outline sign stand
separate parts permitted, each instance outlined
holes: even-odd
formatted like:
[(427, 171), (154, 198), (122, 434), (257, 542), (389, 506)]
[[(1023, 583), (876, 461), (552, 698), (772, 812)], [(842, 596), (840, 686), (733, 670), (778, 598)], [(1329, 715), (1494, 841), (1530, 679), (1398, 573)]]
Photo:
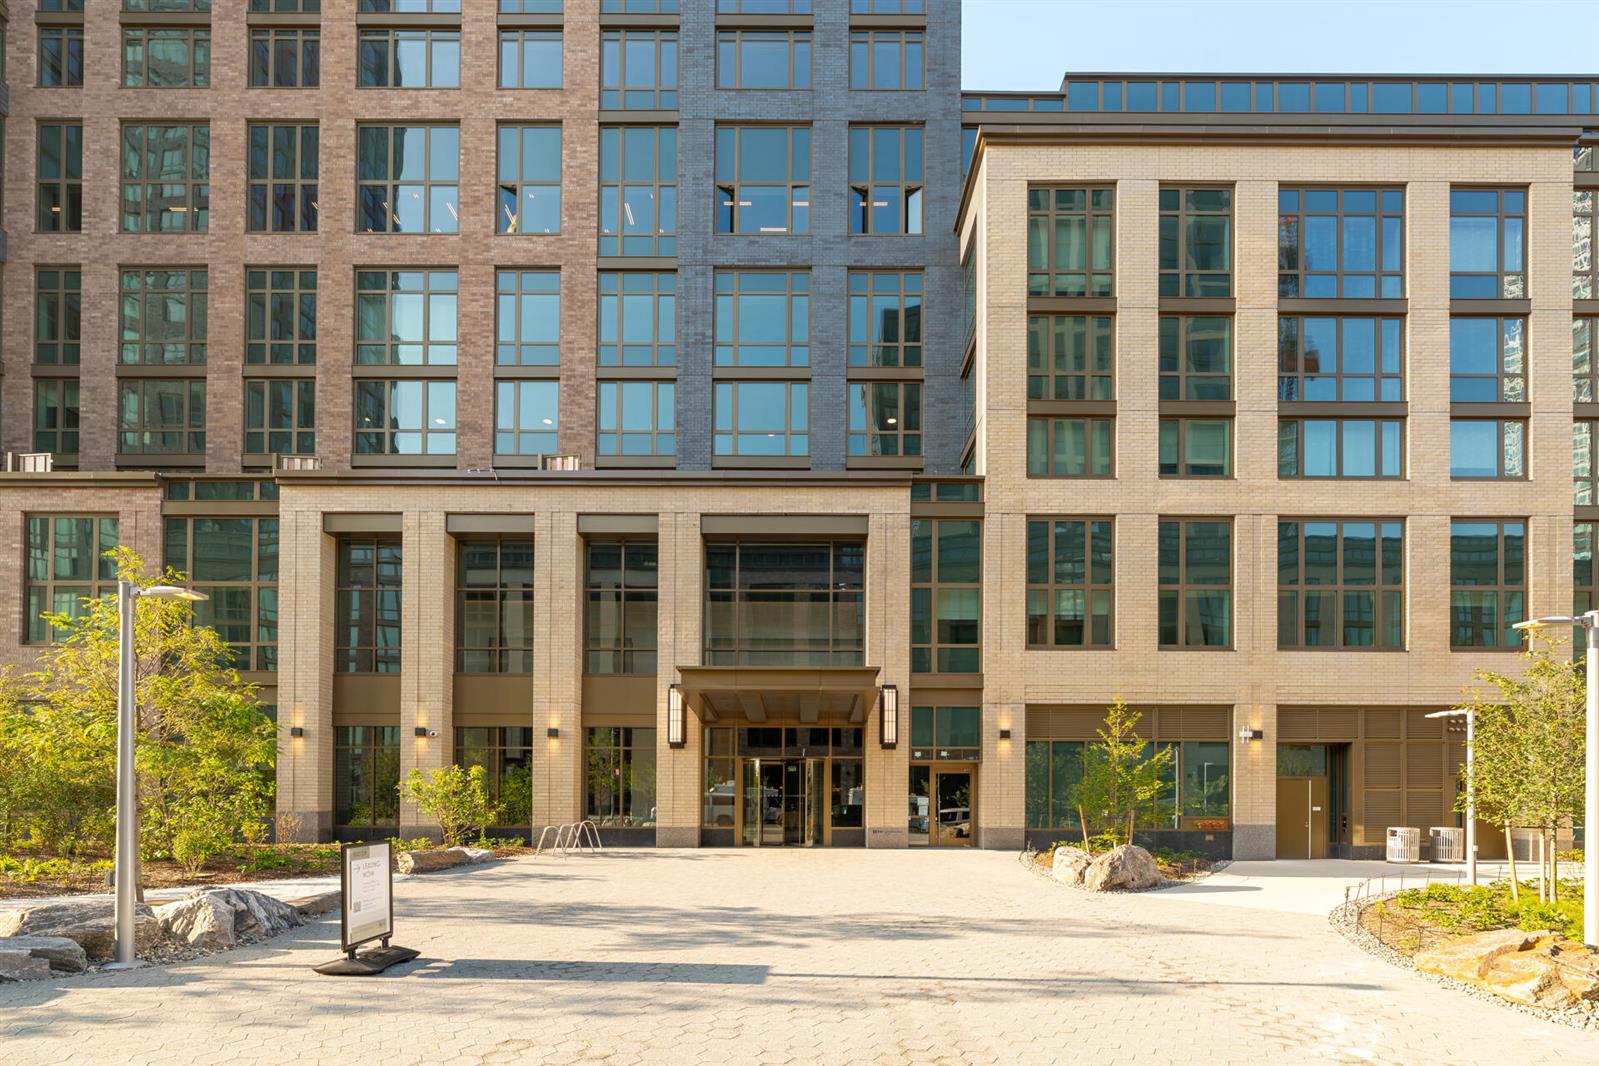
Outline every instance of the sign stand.
[[(420, 954), (417, 950), (390, 945), (393, 929), (391, 845), (387, 842), (375, 843), (345, 843), (341, 851), (341, 947), (346, 956), (313, 968), (319, 974), (341, 976), (366, 976), (375, 975), (394, 965), (416, 959)], [(382, 942), (378, 948), (358, 953), (358, 947), (374, 940)]]

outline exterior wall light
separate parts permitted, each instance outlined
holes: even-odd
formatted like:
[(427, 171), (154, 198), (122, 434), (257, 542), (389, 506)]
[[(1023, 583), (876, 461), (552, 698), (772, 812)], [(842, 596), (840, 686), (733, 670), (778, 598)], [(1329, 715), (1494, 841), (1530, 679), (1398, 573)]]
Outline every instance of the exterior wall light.
[(1264, 734), (1263, 730), (1256, 728), (1249, 728), (1247, 727), (1240, 730), (1239, 734), (1239, 739), (1244, 742), (1263, 739)]
[(1003, 740), (1007, 740), (1011, 739), (1012, 733), (1009, 728), (1003, 728), (999, 730), (999, 739)]
[(892, 749), (897, 746), (899, 726), (898, 708), (898, 693), (897, 686), (893, 684), (886, 684), (880, 687), (880, 746), (884, 749)]
[(425, 727), (417, 726), (414, 730), (414, 736), (418, 738), (424, 738), (428, 736), (429, 732)]
[(559, 728), (552, 726), (547, 729), (547, 737), (551, 739), (558, 739), (560, 734)]
[(290, 728), (289, 733), (292, 738), (302, 738), (305, 734), (305, 730), (301, 727), (295, 726)]
[(680, 684), (674, 683), (669, 686), (667, 696), (667, 746), (672, 749), (683, 749), (686, 744), (686, 721), (683, 694)]

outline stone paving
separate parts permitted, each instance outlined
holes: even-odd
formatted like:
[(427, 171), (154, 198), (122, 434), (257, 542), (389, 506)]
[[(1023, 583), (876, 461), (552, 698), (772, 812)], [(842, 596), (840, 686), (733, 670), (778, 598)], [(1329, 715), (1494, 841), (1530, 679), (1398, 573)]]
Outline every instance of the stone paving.
[(1484, 1063), (1599, 1061), (1599, 1038), (1469, 998), (1389, 966), (1349, 946), (1318, 913), (1212, 904), (1224, 891), (1094, 897), (1035, 877), (1004, 852), (811, 852), (615, 851), (592, 857), (526, 859), (420, 877), (396, 886), (397, 943), (422, 950), (422, 960), (377, 979), (318, 977), (310, 967), (336, 954), (336, 915), (265, 945), (170, 967), (0, 987), (0, 1061), (9, 1066), (55, 1063), (261, 1064), (724, 1063)]

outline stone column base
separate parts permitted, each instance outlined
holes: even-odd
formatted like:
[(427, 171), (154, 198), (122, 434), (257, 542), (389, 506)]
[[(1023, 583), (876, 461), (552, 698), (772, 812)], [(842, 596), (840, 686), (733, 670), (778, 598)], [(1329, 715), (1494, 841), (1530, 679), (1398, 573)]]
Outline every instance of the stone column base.
[(1233, 827), (1233, 858), (1237, 860), (1272, 860), (1276, 858), (1276, 825), (1243, 825), (1235, 823)]
[(978, 843), (981, 848), (988, 850), (1005, 850), (1020, 851), (1025, 843), (1025, 830), (1021, 828), (1005, 827), (980, 827), (978, 833)]
[(397, 836), (408, 840), (427, 836), (436, 842), (442, 839), (442, 834), (439, 826), (426, 824), (410, 825), (401, 824)]
[(655, 831), (655, 843), (657, 848), (696, 848), (701, 844), (699, 827), (665, 826), (657, 825)]
[(275, 814), (273, 826), (274, 838), (278, 843), (317, 843), (328, 842), (333, 839), (333, 812), (329, 810), (317, 811), (280, 811)]
[(909, 846), (908, 827), (890, 827), (877, 826), (866, 828), (866, 848), (905, 848)]

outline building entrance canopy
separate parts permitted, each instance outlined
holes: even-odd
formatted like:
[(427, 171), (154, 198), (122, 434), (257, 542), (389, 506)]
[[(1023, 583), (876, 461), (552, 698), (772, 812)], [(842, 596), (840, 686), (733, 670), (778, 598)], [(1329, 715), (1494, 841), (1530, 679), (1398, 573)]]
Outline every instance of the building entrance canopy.
[(705, 723), (746, 721), (754, 725), (769, 722), (817, 723), (823, 721), (846, 721), (857, 725), (865, 723), (878, 698), (878, 667), (751, 667), (679, 666), (684, 701)]

